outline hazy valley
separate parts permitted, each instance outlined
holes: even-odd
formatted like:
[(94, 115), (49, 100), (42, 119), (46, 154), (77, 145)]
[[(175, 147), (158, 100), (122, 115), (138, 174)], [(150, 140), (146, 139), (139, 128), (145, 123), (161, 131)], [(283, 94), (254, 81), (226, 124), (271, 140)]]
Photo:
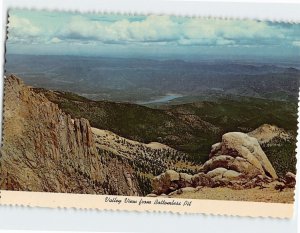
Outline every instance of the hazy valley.
[(61, 56), (17, 55), (7, 54), (5, 68), (7, 74), (13, 73), (22, 77), (26, 84), (36, 87), (42, 87), (48, 89), (73, 92), (94, 100), (106, 100), (136, 103), (154, 101), (161, 98), (168, 100), (168, 96), (173, 95), (178, 98), (174, 99), (175, 103), (188, 103), (193, 101), (208, 100), (223, 97), (235, 99), (239, 96), (255, 97), (268, 99), (297, 101), (300, 72), (295, 62), (279, 62), (237, 60), (213, 60), (208, 58), (196, 61), (170, 60), (158, 60), (131, 58), (86, 57), (74, 56)]

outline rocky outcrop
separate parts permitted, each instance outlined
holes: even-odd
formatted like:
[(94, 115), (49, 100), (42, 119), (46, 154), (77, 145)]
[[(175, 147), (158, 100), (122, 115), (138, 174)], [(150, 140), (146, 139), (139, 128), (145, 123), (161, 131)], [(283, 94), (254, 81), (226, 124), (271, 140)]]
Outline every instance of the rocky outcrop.
[(15, 190), (34, 191), (68, 192), (77, 193), (109, 193), (109, 192), (127, 195), (138, 195), (139, 191), (137, 183), (134, 177), (134, 172), (126, 162), (126, 160), (121, 160), (111, 157), (109, 153), (105, 153), (99, 154), (89, 122), (85, 119), (71, 119), (71, 116), (65, 113), (55, 104), (51, 102), (42, 94), (34, 92), (15, 76), (13, 75), (5, 79), (5, 87), (3, 141), (3, 145), (1, 149), (0, 170), (1, 175), (0, 180), (1, 189)]
[(277, 138), (281, 139), (285, 141), (292, 139), (292, 135), (283, 129), (276, 126), (275, 125), (263, 124), (263, 125), (252, 131), (248, 133), (248, 135), (257, 139), (260, 145), (261, 144), (268, 143)]
[(167, 170), (166, 172), (154, 178), (152, 182), (152, 187), (153, 189), (152, 194), (158, 195), (171, 193), (177, 190), (189, 187), (196, 187), (200, 184), (207, 186), (213, 186), (213, 181), (211, 177), (202, 173), (196, 174), (198, 175), (192, 175), (194, 176), (184, 173), (179, 173), (173, 170)]
[(258, 143), (257, 139), (251, 137), (246, 134), (237, 132), (231, 132), (223, 135), (222, 142), (213, 145), (209, 156), (209, 160), (203, 164), (200, 170), (201, 172), (192, 176), (191, 175), (178, 173), (174, 171), (168, 171), (154, 178), (152, 184), (153, 190), (153, 194), (159, 195), (163, 193), (172, 195), (174, 192), (178, 194), (187, 187), (210, 187), (229, 186), (235, 189), (251, 188), (257, 186), (262, 186), (266, 183), (270, 183), (278, 178), (276, 172), (265, 154)]
[(209, 156), (210, 159), (205, 163), (203, 167), (203, 171), (206, 172), (215, 168), (220, 167), (235, 171), (241, 173), (247, 177), (252, 178), (258, 175), (268, 176), (276, 180), (277, 175), (275, 170), (264, 152), (261, 148), (256, 138), (251, 137), (246, 134), (239, 132), (231, 132), (223, 135), (222, 142), (217, 144), (213, 145), (212, 150)]
[(179, 183), (180, 177), (180, 176), (178, 172), (171, 170), (169, 170), (165, 172), (158, 176), (153, 179), (153, 185), (152, 183), (153, 188), (157, 194), (168, 193), (175, 190), (179, 188), (178, 181)]

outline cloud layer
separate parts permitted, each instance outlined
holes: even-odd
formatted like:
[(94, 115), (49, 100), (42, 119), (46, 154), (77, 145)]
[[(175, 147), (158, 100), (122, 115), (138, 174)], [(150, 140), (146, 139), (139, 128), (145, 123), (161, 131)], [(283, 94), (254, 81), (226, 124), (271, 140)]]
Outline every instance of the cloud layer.
[(97, 46), (98, 45), (136, 45), (140, 47), (160, 46), (199, 47), (246, 47), (281, 46), (300, 48), (300, 26), (296, 24), (273, 23), (251, 20), (232, 20), (189, 18), (169, 16), (159, 16), (155, 15), (141, 16), (103, 15), (56, 13), (52, 15), (48, 12), (29, 12), (12, 11), (10, 15), (8, 32), (9, 36), (8, 43), (13, 44), (27, 44), (54, 45), (64, 44)]

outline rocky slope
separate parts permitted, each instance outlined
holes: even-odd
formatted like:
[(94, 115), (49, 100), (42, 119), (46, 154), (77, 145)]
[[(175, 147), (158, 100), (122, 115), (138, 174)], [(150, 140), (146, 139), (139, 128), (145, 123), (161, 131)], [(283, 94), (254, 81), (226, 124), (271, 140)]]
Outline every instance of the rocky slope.
[(292, 139), (292, 137), (291, 133), (288, 132), (283, 129), (278, 127), (274, 125), (265, 124), (248, 133), (249, 136), (256, 138), (261, 145), (263, 144), (270, 143), (268, 144), (274, 143), (275, 145), (275, 139), (280, 139), (284, 141), (287, 141)]
[(19, 79), (13, 75), (5, 79), (5, 95), (3, 139), (3, 145), (1, 149), (0, 183), (1, 189), (16, 190), (61, 192), (88, 193), (107, 193), (125, 195), (141, 195), (135, 175), (134, 171), (126, 160), (117, 158), (107, 153), (99, 154), (89, 122), (85, 119), (71, 119), (70, 115), (66, 114), (55, 104), (51, 102), (42, 94), (35, 93)]
[[(260, 146), (257, 139), (246, 134), (238, 132), (231, 132), (223, 135), (221, 142), (213, 145), (209, 156), (209, 160), (203, 164), (199, 173), (192, 175), (184, 173), (180, 173), (170, 170), (154, 178), (152, 183), (153, 191), (149, 196), (166, 195), (179, 197), (184, 192), (189, 192), (196, 193), (204, 187), (209, 188), (224, 187), (236, 190), (252, 189), (256, 187), (275, 190), (291, 189), (290, 192), (292, 193), (296, 182), (295, 175), (289, 171), (284, 178), (278, 179), (276, 172), (266, 155)], [(206, 196), (202, 193), (201, 195), (193, 194), (190, 196), (202, 196)], [(182, 195), (186, 197), (190, 195)], [(231, 200), (235, 200), (233, 196)]]
[(189, 172), (194, 173), (199, 169), (199, 165), (188, 161), (187, 155), (161, 143), (153, 142), (147, 144), (122, 137), (110, 131), (92, 128), (92, 131), (94, 135), (96, 146), (99, 154), (108, 153), (112, 156), (119, 158), (117, 159), (125, 160), (132, 168), (135, 171), (137, 180), (142, 194), (145, 195), (151, 191), (151, 179), (155, 176), (169, 169), (173, 169), (179, 172)]
[(91, 128), (94, 135), (97, 148), (105, 151), (109, 151), (114, 154), (118, 156), (129, 160), (139, 173), (140, 172), (150, 175), (157, 175), (161, 173), (167, 169), (171, 169), (183, 171), (188, 171), (192, 172), (200, 167), (187, 161), (187, 155), (172, 148), (163, 144), (156, 142), (152, 142), (147, 144), (133, 140), (127, 139), (107, 130), (103, 130), (95, 128)]

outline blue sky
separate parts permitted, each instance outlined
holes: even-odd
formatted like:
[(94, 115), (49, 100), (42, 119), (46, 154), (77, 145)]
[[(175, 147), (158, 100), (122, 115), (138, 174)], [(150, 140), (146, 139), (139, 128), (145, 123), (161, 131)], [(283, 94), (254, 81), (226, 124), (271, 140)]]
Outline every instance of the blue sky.
[(278, 23), (249, 20), (231, 20), (196, 18), (152, 15), (145, 16), (98, 14), (87, 14), (60, 12), (20, 10), (9, 10), (7, 53), (12, 54), (45, 54), (68, 55), (101, 56), (130, 57), (150, 57), (180, 59), (211, 57), (220, 58), (245, 56), (250, 57), (260, 56), (290, 58), (299, 58), (300, 50), (300, 24)]

